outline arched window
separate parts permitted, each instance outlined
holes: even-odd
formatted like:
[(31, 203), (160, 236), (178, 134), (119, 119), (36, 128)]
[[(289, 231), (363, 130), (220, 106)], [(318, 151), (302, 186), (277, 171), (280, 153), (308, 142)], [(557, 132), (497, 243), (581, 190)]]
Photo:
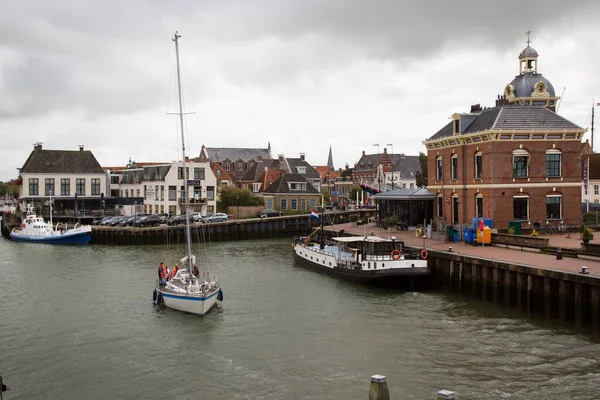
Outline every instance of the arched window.
[(563, 200), (562, 194), (556, 193), (546, 195), (546, 219), (562, 219), (562, 198)]
[(457, 154), (453, 154), (451, 157), (451, 179), (453, 180), (457, 180), (458, 178), (458, 156)]
[(483, 197), (481, 193), (477, 193), (475, 197), (475, 217), (480, 218), (484, 216), (483, 209)]
[(561, 177), (561, 166), (562, 152), (557, 149), (550, 149), (546, 151), (546, 173), (547, 177)]
[(442, 180), (443, 178), (443, 158), (442, 156), (438, 156), (436, 159), (436, 180)]
[(483, 152), (479, 151), (475, 153), (474, 158), (475, 163), (474, 174), (475, 179), (481, 179), (482, 177), (482, 153)]
[(452, 224), (458, 224), (459, 222), (459, 202), (458, 193), (457, 195), (456, 193), (452, 195)]
[(529, 177), (529, 172), (528, 168), (529, 164), (529, 152), (523, 149), (518, 149), (513, 151), (513, 178), (525, 178)]
[(443, 218), (444, 214), (443, 210), (444, 206), (443, 201), (443, 196), (440, 194), (438, 194), (436, 199), (437, 211), (437, 217), (439, 218)]
[(520, 193), (513, 196), (513, 218), (516, 220), (529, 220), (529, 194)]

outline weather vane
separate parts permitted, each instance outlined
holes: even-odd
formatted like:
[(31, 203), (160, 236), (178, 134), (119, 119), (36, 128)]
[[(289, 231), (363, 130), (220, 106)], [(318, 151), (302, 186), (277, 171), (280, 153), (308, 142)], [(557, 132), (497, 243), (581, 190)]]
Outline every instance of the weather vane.
[(526, 33), (527, 37), (527, 43), (529, 47), (530, 41), (530, 36), (531, 32), (529, 29)]

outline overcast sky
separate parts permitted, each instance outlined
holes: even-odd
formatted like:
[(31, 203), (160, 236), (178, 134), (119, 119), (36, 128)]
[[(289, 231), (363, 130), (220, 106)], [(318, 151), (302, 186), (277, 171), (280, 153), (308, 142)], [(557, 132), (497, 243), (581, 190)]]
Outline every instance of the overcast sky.
[(36, 142), (42, 142), (45, 149), (76, 150), (80, 144), (92, 151), (102, 166), (125, 165), (130, 157), (136, 161), (169, 161), (179, 158), (178, 117), (166, 113), (177, 112), (175, 50), (171, 37), (176, 29), (183, 35), (180, 43), (185, 112), (196, 112), (186, 117), (186, 137), (190, 154), (195, 157), (203, 146), (265, 148), (270, 141), (273, 155), (295, 157), (304, 152), (311, 165), (325, 165), (331, 145), (335, 167), (353, 166), (363, 151), (374, 153), (391, 143), (394, 153), (417, 154), (424, 149), (422, 142), (446, 124), (451, 113), (468, 111), (471, 104), (493, 107), (495, 99), (518, 72), (518, 54), (526, 45), (525, 31), (531, 30), (532, 46), (540, 53), (538, 70), (552, 82), (558, 95), (567, 87), (558, 113), (585, 128), (590, 128), (592, 98), (600, 99), (600, 24), (600, 1), (458, 1), (338, 0), (142, 1), (4, 1), (0, 18), (0, 180), (14, 179)]

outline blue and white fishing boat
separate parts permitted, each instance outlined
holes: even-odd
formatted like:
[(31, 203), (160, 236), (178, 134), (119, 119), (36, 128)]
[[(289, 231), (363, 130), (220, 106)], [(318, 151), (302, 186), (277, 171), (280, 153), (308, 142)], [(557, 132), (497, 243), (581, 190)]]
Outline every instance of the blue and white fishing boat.
[(45, 223), (44, 218), (36, 215), (32, 205), (27, 205), (26, 211), (26, 215), (22, 222), (20, 227), (13, 228), (9, 235), (14, 241), (56, 244), (89, 244), (91, 237), (91, 225), (86, 225), (80, 226), (77, 223), (74, 228), (68, 229), (61, 229), (61, 224), (57, 224), (54, 228), (52, 224), (52, 207), (50, 203), (50, 223)]
[[(201, 271), (196, 264), (196, 257), (191, 254), (191, 231), (190, 226), (188, 181), (184, 178), (185, 214), (185, 221), (186, 225), (185, 234), (187, 249), (187, 255), (181, 259), (181, 269), (176, 272), (174, 276), (164, 275), (160, 269), (153, 294), (153, 301), (158, 305), (164, 304), (167, 308), (198, 315), (204, 315), (214, 306), (217, 300), (222, 301), (223, 293), (219, 285), (216, 275), (207, 271)], [(181, 128), (181, 136), (183, 171), (187, 171), (184, 130), (180, 75), (178, 39), (182, 36), (176, 31), (172, 39), (175, 43), (177, 66), (177, 76), (179, 100), (179, 112)]]

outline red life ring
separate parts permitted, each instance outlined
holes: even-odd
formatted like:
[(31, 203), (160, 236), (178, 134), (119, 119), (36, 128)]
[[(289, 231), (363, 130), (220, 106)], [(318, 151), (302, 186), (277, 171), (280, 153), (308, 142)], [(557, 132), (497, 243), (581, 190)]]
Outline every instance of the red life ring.
[(419, 254), (420, 254), (421, 259), (426, 260), (428, 256), (428, 253), (426, 249), (422, 249)]
[(22, 225), (22, 229), (25, 229), (26, 228), (26, 224), (24, 222)]
[(393, 260), (397, 260), (401, 258), (402, 252), (400, 250), (396, 249), (394, 249), (390, 254)]

